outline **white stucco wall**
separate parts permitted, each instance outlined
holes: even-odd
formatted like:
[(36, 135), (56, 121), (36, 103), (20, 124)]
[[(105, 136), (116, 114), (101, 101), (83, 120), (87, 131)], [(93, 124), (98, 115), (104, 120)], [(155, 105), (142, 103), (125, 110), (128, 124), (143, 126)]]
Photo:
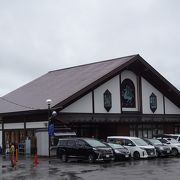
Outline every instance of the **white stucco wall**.
[(143, 78), (142, 79), (142, 103), (143, 113), (146, 114), (153, 114), (152, 110), (151, 112), (150, 106), (150, 102), (149, 98), (152, 93), (154, 93), (157, 97), (157, 110), (153, 113), (155, 114), (164, 114), (163, 105), (163, 94), (159, 91)]
[[(121, 113), (120, 91), (119, 76), (120, 75), (118, 75), (94, 90), (94, 109), (95, 113), (117, 113)], [(153, 113), (155, 114), (164, 114), (163, 95), (163, 94), (154, 87), (147, 81), (142, 77), (141, 76), (142, 92), (142, 110), (143, 114), (153, 114), (150, 108), (149, 96), (153, 93), (157, 96), (157, 110)], [(79, 113), (92, 113), (92, 92), (88, 94), (62, 110), (62, 112)], [(129, 79), (133, 81), (135, 87), (136, 95), (136, 108), (124, 108), (121, 110), (126, 111), (138, 111), (140, 106), (140, 101), (138, 100), (139, 98), (139, 91), (138, 93), (139, 88), (137, 75), (130, 71), (126, 70), (121, 73), (121, 82), (125, 79)], [(166, 113), (169, 114), (180, 114), (180, 109), (176, 106), (170, 101), (166, 98), (165, 99), (165, 105)], [(103, 94), (107, 89), (111, 92), (112, 96), (112, 107), (109, 112), (107, 112), (105, 108), (104, 107), (104, 98)]]
[[(35, 128), (33, 129), (38, 128), (46, 128), (47, 126), (48, 121), (47, 123), (47, 121), (43, 121), (41, 122), (27, 122), (26, 125), (27, 130), (28, 129), (33, 128), (31, 129)], [(47, 118), (47, 120), (48, 120), (48, 119)]]
[(6, 124), (5, 122), (4, 127), (4, 129), (24, 129), (24, 123), (8, 123)]
[(165, 114), (180, 114), (180, 108), (179, 108), (175, 105), (167, 98), (165, 96)]
[(83, 97), (70, 105), (61, 111), (61, 112), (65, 112), (78, 113), (92, 113), (92, 92), (88, 94)]
[(40, 156), (48, 156), (49, 154), (49, 139), (48, 132), (46, 131), (44, 132), (36, 132), (37, 142), (37, 154)]
[(136, 95), (135, 93), (136, 97), (135, 96), (136, 104), (136, 108), (122, 108), (123, 111), (138, 111), (138, 102), (137, 98), (138, 100), (137, 94), (138, 96), (137, 89), (138, 91), (137, 84), (137, 78), (136, 74), (135, 74), (131, 71), (126, 70), (122, 72), (121, 75), (121, 83), (124, 81), (122, 80), (129, 79), (134, 83), (135, 89)]
[[(94, 90), (94, 105), (95, 113), (116, 113), (120, 113), (120, 91), (119, 80), (119, 76), (117, 76), (113, 78), (99, 87)], [(109, 112), (107, 112), (105, 108), (104, 107), (104, 93), (107, 89), (111, 92), (112, 96), (112, 107)]]

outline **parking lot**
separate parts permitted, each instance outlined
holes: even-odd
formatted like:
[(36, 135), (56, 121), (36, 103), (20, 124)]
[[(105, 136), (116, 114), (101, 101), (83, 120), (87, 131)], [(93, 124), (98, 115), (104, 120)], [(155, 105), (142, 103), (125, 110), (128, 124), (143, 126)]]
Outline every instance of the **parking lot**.
[(118, 179), (125, 180), (145, 180), (143, 179), (152, 180), (160, 180), (179, 179), (180, 175), (180, 157), (159, 158), (146, 160), (141, 160), (133, 161), (135, 160), (117, 162), (105, 163), (99, 163), (91, 164), (84, 162), (74, 160), (67, 163), (61, 163), (58, 159), (54, 158), (50, 160), (50, 162), (48, 158), (38, 158), (39, 164), (36, 166), (34, 166), (34, 161), (33, 157), (20, 157), (15, 168), (10, 167), (10, 162), (8, 158), (1, 158), (0, 163), (1, 167), (0, 174), (0, 180), (21, 180), (28, 179), (26, 180), (34, 179), (42, 180), (50, 179), (57, 180), (55, 179), (66, 180), (110, 180), (108, 179), (114, 180)]

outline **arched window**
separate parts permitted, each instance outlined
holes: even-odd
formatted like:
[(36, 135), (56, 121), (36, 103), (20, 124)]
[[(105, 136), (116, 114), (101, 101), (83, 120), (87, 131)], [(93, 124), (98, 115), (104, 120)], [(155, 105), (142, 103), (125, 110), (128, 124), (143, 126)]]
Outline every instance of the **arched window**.
[(135, 87), (133, 82), (129, 79), (125, 79), (121, 84), (121, 101), (122, 107), (129, 108), (135, 108), (136, 104), (135, 99)]

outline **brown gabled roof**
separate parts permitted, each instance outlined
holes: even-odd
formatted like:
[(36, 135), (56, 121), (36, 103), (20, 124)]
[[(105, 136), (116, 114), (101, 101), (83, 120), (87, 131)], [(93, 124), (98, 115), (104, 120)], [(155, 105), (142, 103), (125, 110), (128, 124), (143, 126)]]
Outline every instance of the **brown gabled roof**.
[(19, 88), (16, 90), (0, 98), (0, 113), (6, 113), (27, 111), (42, 110), (47, 109), (46, 99), (52, 99), (52, 107), (57, 108), (63, 108), (77, 99), (82, 96), (86, 94), (103, 83), (107, 81), (125, 69), (129, 69), (142, 76), (147, 80), (159, 90), (175, 104), (180, 108), (180, 94), (178, 90), (164, 78), (153, 68), (144, 60), (138, 55), (129, 56), (100, 62), (99, 62), (58, 70), (52, 71)]

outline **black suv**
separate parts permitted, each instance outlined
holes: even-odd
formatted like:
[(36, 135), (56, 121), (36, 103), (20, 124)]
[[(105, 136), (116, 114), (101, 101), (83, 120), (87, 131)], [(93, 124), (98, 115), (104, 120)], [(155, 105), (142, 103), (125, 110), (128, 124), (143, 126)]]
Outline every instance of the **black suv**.
[(59, 141), (57, 147), (57, 157), (62, 158), (60, 159), (64, 162), (67, 162), (68, 158), (73, 158), (84, 159), (89, 161), (89, 163), (92, 163), (96, 161), (110, 161), (114, 159), (113, 153), (112, 149), (103, 143), (93, 138), (67, 138), (63, 139), (59, 139)]

